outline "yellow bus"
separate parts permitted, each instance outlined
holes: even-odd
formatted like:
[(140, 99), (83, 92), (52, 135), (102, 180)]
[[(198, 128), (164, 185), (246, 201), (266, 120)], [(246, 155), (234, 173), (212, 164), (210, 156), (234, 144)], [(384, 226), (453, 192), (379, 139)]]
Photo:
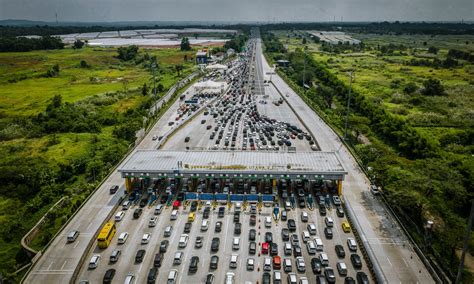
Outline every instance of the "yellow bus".
[(98, 247), (103, 249), (108, 247), (116, 232), (116, 228), (115, 223), (106, 223), (100, 232), (98, 236)]

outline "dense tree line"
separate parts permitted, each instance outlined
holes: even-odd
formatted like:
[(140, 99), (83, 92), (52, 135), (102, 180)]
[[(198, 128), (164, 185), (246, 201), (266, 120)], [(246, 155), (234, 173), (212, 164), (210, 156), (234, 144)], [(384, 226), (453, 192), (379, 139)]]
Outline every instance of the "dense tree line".
[(0, 52), (23, 52), (35, 50), (43, 50), (60, 49), (64, 48), (64, 44), (59, 37), (43, 36), (39, 38), (13, 37), (0, 37)]
[(248, 39), (248, 37), (247, 33), (241, 33), (243, 34), (234, 35), (231, 40), (227, 41), (224, 45), (224, 48), (227, 49), (231, 48), (235, 50), (236, 52), (240, 52), (242, 51), (244, 46)]

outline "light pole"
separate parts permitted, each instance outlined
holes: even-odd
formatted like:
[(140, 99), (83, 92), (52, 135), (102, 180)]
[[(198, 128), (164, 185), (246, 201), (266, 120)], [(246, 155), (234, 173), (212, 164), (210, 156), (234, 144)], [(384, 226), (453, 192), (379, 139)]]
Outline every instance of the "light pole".
[(345, 129), (344, 140), (348, 139), (347, 138), (348, 128), (348, 120), (350, 109), (350, 99), (352, 86), (353, 72), (354, 71), (350, 71), (349, 76), (350, 74), (350, 82), (348, 95), (347, 100), (347, 110), (345, 120)]

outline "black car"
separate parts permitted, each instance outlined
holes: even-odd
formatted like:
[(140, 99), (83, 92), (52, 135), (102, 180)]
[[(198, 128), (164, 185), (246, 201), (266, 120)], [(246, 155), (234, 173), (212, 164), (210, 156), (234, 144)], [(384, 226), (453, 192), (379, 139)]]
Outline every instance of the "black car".
[(194, 200), (191, 204), (190, 210), (191, 212), (195, 212), (197, 209), (197, 205), (199, 204), (195, 201)]
[(293, 252), (295, 257), (303, 256), (302, 255), (302, 251), (300, 246), (298, 245), (294, 245), (293, 248)]
[(292, 219), (288, 219), (287, 225), (290, 232), (292, 232), (296, 231), (296, 224), (294, 220)]
[(213, 284), (214, 282), (215, 276), (211, 273), (209, 273), (208, 275), (207, 273), (206, 280), (205, 284)]
[(253, 214), (250, 216), (250, 226), (255, 226), (256, 224), (256, 216), (257, 215)]
[(169, 197), (165, 194), (161, 196), (160, 201), (161, 204), (165, 204), (168, 198)]
[(154, 267), (161, 267), (161, 266), (163, 259), (163, 253), (157, 253), (155, 256), (153, 264)]
[(234, 230), (234, 234), (236, 235), (240, 235), (241, 233), (241, 227), (242, 227), (241, 223), (235, 223)]
[(250, 241), (249, 246), (249, 254), (250, 254), (254, 255), (256, 252), (256, 242), (254, 241)]
[(199, 257), (197, 256), (193, 256), (190, 261), (190, 265), (188, 271), (189, 273), (193, 273), (197, 272), (198, 268), (199, 261)]
[(222, 226), (222, 222), (218, 221), (219, 222), (216, 222), (215, 228), (215, 232), (221, 232)]
[(270, 284), (271, 278), (270, 274), (268, 272), (264, 272), (262, 278), (262, 284)]
[(326, 208), (324, 206), (320, 206), (319, 208), (319, 212), (321, 216), (326, 216)]
[(134, 219), (138, 219), (141, 215), (143, 210), (141, 209), (143, 208), (138, 208), (134, 210), (133, 217)]
[(249, 240), (251, 241), (255, 241), (256, 237), (256, 231), (254, 229), (250, 229), (252, 230), (249, 230)]
[(266, 232), (265, 235), (265, 242), (269, 243), (270, 244), (271, 244), (273, 240), (273, 236), (271, 232)]
[(281, 232), (282, 238), (282, 239), (284, 242), (289, 241), (289, 230), (287, 228), (283, 228)]
[(336, 245), (335, 248), (336, 253), (339, 258), (344, 258), (345, 256), (345, 251), (343, 246), (341, 245)]
[(369, 284), (369, 280), (367, 275), (363, 272), (357, 272), (356, 276), (357, 280), (357, 283), (360, 284)]
[(169, 241), (167, 240), (163, 240), (162, 242), (161, 240), (159, 251), (161, 253), (166, 253), (169, 243)]
[(215, 236), (212, 240), (211, 245), (211, 252), (218, 252), (219, 249), (220, 239), (216, 237)]
[(111, 186), (109, 190), (110, 194), (115, 194), (119, 188), (119, 187), (118, 185), (115, 185)]
[(192, 225), (192, 223), (190, 222), (186, 222), (188, 223), (185, 223), (184, 229), (184, 233), (190, 233)]
[(218, 217), (220, 218), (224, 217), (225, 211), (225, 207), (219, 207), (218, 212)]
[(270, 243), (270, 255), (273, 256), (278, 255), (278, 245), (275, 243)]
[(357, 254), (351, 254), (350, 258), (354, 268), (357, 269), (361, 269), (362, 267), (362, 261), (359, 255)]
[(345, 276), (344, 284), (356, 284), (356, 281), (354, 280), (355, 279), (349, 276), (347, 276), (346, 278)]
[(207, 206), (204, 210), (203, 215), (203, 219), (208, 219), (209, 217), (210, 212), (210, 208), (208, 207)]
[(314, 274), (320, 274), (322, 270), (322, 267), (321, 262), (319, 258), (314, 257), (314, 258), (311, 259), (311, 267)]
[(145, 207), (148, 203), (148, 197), (145, 197), (141, 199), (139, 205), (141, 208)]
[(331, 228), (329, 227), (325, 227), (324, 232), (325, 235), (327, 239), (332, 239), (333, 237), (333, 233)]
[(328, 267), (326, 269), (325, 267), (324, 274), (326, 279), (328, 283), (335, 283), (336, 281), (336, 277), (334, 273), (334, 270), (332, 268)]
[(147, 284), (153, 284), (157, 281), (156, 280), (158, 273), (158, 269), (156, 267), (152, 267), (149, 271), (147, 278)]
[(142, 249), (140, 250), (138, 250), (135, 257), (135, 261), (136, 263), (140, 263), (142, 262), (146, 251)]
[(210, 264), (210, 270), (214, 270), (218, 268), (219, 257), (217, 255), (213, 255), (212, 257), (211, 255)]
[(339, 205), (336, 209), (336, 212), (337, 216), (342, 218), (345, 215), (344, 212), (343, 208), (340, 206)]
[(235, 223), (241, 222), (240, 221), (240, 213), (234, 213), (234, 220), (233, 218), (234, 222)]
[(115, 275), (116, 271), (115, 269), (108, 269), (105, 274), (103, 278), (103, 283), (105, 284), (112, 283), (112, 281)]
[(305, 201), (304, 197), (298, 197), (298, 200), (299, 208), (305, 208)]

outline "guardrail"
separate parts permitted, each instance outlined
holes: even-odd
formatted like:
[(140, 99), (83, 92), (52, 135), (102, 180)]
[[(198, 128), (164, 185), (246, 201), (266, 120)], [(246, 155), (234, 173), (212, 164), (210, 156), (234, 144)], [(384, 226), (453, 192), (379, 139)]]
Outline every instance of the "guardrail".
[[(131, 143), (127, 152), (121, 159), (108, 173), (101, 181), (97, 187), (91, 192), (81, 204), (78, 209), (75, 210), (71, 216), (61, 227), (56, 233), (44, 247), (43, 249), (39, 251), (31, 261), (31, 264), (19, 283), (23, 283), (36, 262), (43, 256), (43, 252), (50, 246), (52, 242), (65, 228), (84, 206), (110, 176), (110, 175), (114, 173), (119, 165), (123, 163), (128, 156), (140, 143), (144, 138), (146, 134), (140, 138), (138, 142)], [(199, 72), (195, 72), (191, 74), (185, 79), (190, 77), (192, 78), (196, 76), (195, 73), (199, 74)], [(159, 99), (158, 103), (166, 99), (166, 95)], [(182, 80), (175, 84), (172, 88), (183, 81)], [(155, 123), (159, 120), (161, 116), (156, 118)], [(151, 128), (145, 130), (147, 134)], [(81, 266), (80, 262), (76, 268)], [(94, 238), (92, 238), (91, 241), (93, 243)], [(83, 255), (87, 254), (84, 251)], [(47, 214), (46, 213), (43, 217)]]

